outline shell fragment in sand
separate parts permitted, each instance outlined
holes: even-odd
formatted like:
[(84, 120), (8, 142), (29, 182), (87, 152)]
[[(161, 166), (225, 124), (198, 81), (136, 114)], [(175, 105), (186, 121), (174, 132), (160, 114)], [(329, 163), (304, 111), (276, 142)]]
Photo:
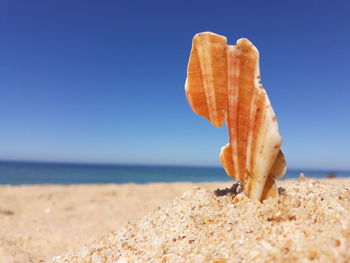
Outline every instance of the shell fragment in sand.
[(282, 142), (276, 117), (266, 92), (260, 82), (259, 53), (253, 44), (247, 39), (239, 39), (235, 45), (228, 45), (225, 37), (205, 31), (194, 36), (188, 66), (185, 88), (187, 99), (193, 111), (209, 120), (214, 126), (221, 127), (224, 121), (228, 125), (229, 143), (222, 148), (220, 155), (221, 162), (227, 174), (241, 182), (248, 197), (258, 200), (262, 200), (279, 195), (274, 178), (283, 177), (286, 171), (286, 163), (283, 153), (279, 150)]

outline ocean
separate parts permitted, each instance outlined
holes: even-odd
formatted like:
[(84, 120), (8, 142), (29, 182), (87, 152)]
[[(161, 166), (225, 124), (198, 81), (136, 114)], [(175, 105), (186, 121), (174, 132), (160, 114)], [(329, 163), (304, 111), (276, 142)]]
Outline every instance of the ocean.
[[(228, 177), (223, 169), (218, 167), (201, 167), (179, 166), (130, 165), (115, 165), (93, 164), (76, 164), (27, 162), (16, 162), (0, 161), (0, 184), (18, 185), (25, 184), (94, 184), (115, 183), (119, 184), (126, 183), (139, 183), (141, 184), (153, 182), (200, 182), (223, 181), (231, 181), (232, 179)], [(287, 172), (285, 178), (297, 178), (302, 171), (308, 177), (324, 178), (330, 171), (318, 170), (300, 170), (292, 169)], [(331, 171), (338, 177), (350, 177), (350, 171)]]

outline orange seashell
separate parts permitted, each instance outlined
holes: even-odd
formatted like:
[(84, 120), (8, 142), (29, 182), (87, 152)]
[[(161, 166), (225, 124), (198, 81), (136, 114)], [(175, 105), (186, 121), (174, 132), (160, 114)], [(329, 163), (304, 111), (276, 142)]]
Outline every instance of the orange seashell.
[(261, 200), (277, 195), (277, 188), (273, 178), (283, 177), (286, 171), (286, 161), (280, 149), (282, 141), (279, 131), (277, 120), (266, 92), (260, 82), (259, 55), (258, 51), (248, 39), (239, 39), (235, 45), (228, 45), (225, 37), (208, 32), (195, 35), (189, 61), (185, 89), (189, 103), (194, 112), (208, 119), (214, 126), (221, 127), (223, 122), (226, 121), (230, 140), (228, 144), (221, 149), (220, 160), (227, 174), (241, 182), (248, 197), (254, 199)]

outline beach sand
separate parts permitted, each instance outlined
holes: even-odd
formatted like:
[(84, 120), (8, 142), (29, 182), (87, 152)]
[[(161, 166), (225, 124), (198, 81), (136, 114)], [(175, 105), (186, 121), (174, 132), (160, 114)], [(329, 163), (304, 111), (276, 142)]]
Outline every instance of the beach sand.
[(10, 263), (15, 262), (38, 262), (66, 252), (70, 249), (74, 249), (89, 243), (113, 231), (118, 231), (125, 223), (134, 222), (152, 211), (157, 207), (165, 205), (176, 197), (198, 185), (211, 188), (226, 186), (230, 184), (219, 183), (202, 183), (198, 184), (186, 183), (156, 183), (141, 185), (136, 184), (78, 185), (35, 185), (13, 186), (0, 186), (0, 262)]
[[(287, 254), (290, 260), (294, 258), (293, 250), (296, 240), (286, 238), (287, 230), (293, 229), (296, 223), (307, 226), (304, 234), (314, 237), (314, 241), (308, 243), (309, 238), (299, 236), (298, 242), (305, 245), (305, 249), (299, 248), (299, 255), (319, 257), (315, 251), (309, 255), (304, 250), (311, 252), (311, 247), (319, 248), (326, 235), (329, 242), (324, 245), (330, 249), (330, 258), (335, 253), (339, 253), (339, 258), (349, 256), (342, 250), (349, 249), (350, 236), (346, 236), (350, 229), (344, 222), (350, 222), (350, 204), (347, 190), (343, 186), (350, 186), (350, 179), (330, 179), (315, 184), (313, 193), (309, 181), (302, 182), (295, 180), (278, 182), (286, 189), (287, 195), (273, 201), (262, 204), (248, 200), (243, 200), (232, 207), (232, 196), (218, 197), (212, 194), (215, 188), (229, 187), (231, 183), (160, 183), (141, 185), (132, 184), (118, 185), (74, 185), (64, 186), (60, 185), (30, 186), (0, 186), (0, 262), (43, 262), (57, 255), (66, 255), (61, 257), (55, 257), (55, 262), (119, 262), (127, 258), (137, 257), (131, 247), (138, 247), (143, 255), (139, 259), (147, 261), (151, 258), (158, 262), (181, 262), (181, 256), (175, 256), (174, 249), (189, 250), (186, 255), (190, 260), (205, 261), (212, 255), (211, 262), (226, 262), (228, 251), (234, 252), (237, 260), (239, 254), (249, 249), (258, 255), (268, 258), (272, 249), (277, 256), (283, 246), (284, 251), (290, 250)], [(224, 230), (229, 234), (229, 241), (239, 240), (241, 251), (234, 245), (229, 246), (223, 235)], [(239, 238), (239, 232), (226, 229), (234, 220), (236, 229), (240, 231), (246, 226), (248, 232)], [(190, 215), (198, 217), (201, 223), (205, 222), (206, 226), (193, 226)], [(265, 230), (258, 236), (265, 242), (256, 242), (258, 230), (247, 228), (259, 227), (260, 223)], [(273, 246), (268, 237), (271, 233), (275, 234), (280, 245)], [(209, 242), (217, 242), (215, 251)], [(317, 214), (316, 219), (312, 216), (311, 210)], [(210, 233), (212, 227), (213, 236), (204, 236)], [(245, 238), (251, 239), (249, 243), (244, 243)], [(254, 251), (252, 244), (259, 244)], [(193, 259), (193, 252), (199, 257)], [(174, 199), (185, 193), (181, 198)]]

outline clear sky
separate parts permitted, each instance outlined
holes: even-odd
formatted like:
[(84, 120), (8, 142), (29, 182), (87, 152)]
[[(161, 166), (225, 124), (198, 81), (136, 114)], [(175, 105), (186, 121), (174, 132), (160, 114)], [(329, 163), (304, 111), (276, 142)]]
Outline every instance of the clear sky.
[(348, 1), (179, 1), (151, 1), (27, 0), (1, 0), (0, 5), (0, 159), (87, 162), (207, 165), (219, 165), (219, 149), (228, 141), (226, 128), (215, 128), (205, 119), (193, 113), (188, 105), (184, 91), (187, 64), (193, 34), (204, 31), (210, 31), (227, 36), (229, 43), (233, 44), (239, 38), (247, 36), (260, 50), (262, 82), (268, 93), (278, 118), (283, 141), (283, 148), (290, 168), (350, 169), (350, 5)]

